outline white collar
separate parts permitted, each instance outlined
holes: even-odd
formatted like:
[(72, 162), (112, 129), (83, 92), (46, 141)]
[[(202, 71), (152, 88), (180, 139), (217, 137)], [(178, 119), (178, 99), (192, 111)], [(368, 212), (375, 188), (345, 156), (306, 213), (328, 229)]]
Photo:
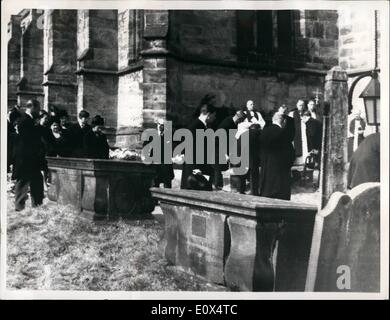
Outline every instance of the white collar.
[(34, 118), (30, 112), (26, 111), (25, 113), (31, 117), (33, 120)]
[(273, 124), (279, 126), (281, 128), (283, 127), (278, 123), (274, 122), (273, 123)]
[(201, 114), (201, 116), (200, 114), (198, 118), (205, 126), (206, 127), (207, 127), (206, 120), (208, 115), (207, 114), (205, 115)]
[[(78, 118), (78, 123), (81, 129), (82, 128), (84, 127), (81, 125), (81, 122)], [(85, 125), (84, 126), (85, 128)]]

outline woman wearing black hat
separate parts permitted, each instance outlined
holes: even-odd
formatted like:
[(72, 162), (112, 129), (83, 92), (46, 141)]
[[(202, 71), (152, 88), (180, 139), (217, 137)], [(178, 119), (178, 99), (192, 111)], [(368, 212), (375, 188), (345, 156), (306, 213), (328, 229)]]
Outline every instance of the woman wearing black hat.
[(102, 131), (104, 124), (104, 119), (100, 115), (96, 115), (91, 122), (92, 131), (89, 131), (84, 137), (83, 146), (84, 152), (83, 152), (86, 158), (99, 159), (109, 159), (109, 147), (106, 136)]
[(61, 126), (61, 121), (59, 117), (53, 117), (50, 122), (51, 122), (50, 129), (51, 127), (51, 135), (52, 147), (48, 155), (51, 156), (70, 157), (71, 153), (71, 140), (69, 135)]

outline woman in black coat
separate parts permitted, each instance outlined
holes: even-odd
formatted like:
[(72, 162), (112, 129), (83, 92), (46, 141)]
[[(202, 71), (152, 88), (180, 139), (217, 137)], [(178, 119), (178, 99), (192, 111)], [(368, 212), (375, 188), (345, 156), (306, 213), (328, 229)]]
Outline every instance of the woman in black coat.
[(51, 118), (51, 137), (50, 141), (51, 143), (51, 147), (47, 155), (49, 156), (70, 157), (71, 155), (71, 139), (69, 135), (66, 130), (63, 130), (60, 124), (61, 122), (59, 117)]
[(102, 131), (104, 127), (104, 119), (99, 115), (97, 115), (92, 119), (91, 124), (92, 130), (85, 134), (84, 138), (83, 143), (84, 154), (86, 158), (99, 159), (109, 159), (109, 147), (106, 136)]

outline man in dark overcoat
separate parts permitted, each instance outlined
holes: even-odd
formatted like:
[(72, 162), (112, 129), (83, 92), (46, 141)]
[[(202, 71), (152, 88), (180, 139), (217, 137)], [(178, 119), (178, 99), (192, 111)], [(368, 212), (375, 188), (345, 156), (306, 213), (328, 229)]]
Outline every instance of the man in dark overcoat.
[(303, 113), (302, 119), (306, 126), (307, 149), (309, 153), (314, 151), (315, 154), (319, 154), (320, 149), (321, 151), (322, 135), (322, 124), (319, 120), (312, 118), (311, 114), (308, 110)]
[(294, 119), (286, 115), (283, 111), (277, 111), (273, 116), (272, 121), (272, 125), (265, 127), (261, 133), (259, 138), (261, 147), (261, 155), (260, 196), (281, 199), (290, 200), (291, 194), (291, 168), (295, 159), (295, 152), (292, 143), (295, 131), (294, 124)]
[(84, 138), (87, 133), (91, 132), (92, 128), (88, 123), (90, 115), (86, 110), (81, 110), (78, 115), (78, 122), (70, 125), (68, 129), (69, 137), (71, 142), (72, 148), (71, 157), (82, 158), (87, 156), (84, 153)]
[(39, 115), (40, 105), (38, 101), (34, 100), (29, 100), (26, 105), (26, 111), (18, 120), (17, 127), (17, 133), (14, 142), (13, 155), (14, 163), (13, 174), (16, 180), (15, 189), (15, 210), (20, 211), (25, 208), (25, 202), (27, 198), (28, 187), (30, 187), (31, 201), (32, 207), (36, 207), (42, 204), (43, 198), (43, 177), (41, 172), (45, 167), (45, 155), (44, 146), (41, 139), (39, 131), (36, 125), (36, 120)]

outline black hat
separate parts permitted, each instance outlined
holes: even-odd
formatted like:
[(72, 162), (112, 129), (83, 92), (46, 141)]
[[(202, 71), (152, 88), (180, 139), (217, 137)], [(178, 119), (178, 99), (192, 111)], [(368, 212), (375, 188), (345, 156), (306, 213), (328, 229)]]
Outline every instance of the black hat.
[(100, 115), (96, 115), (96, 116), (92, 118), (91, 125), (92, 127), (100, 125), (101, 126), (105, 125), (104, 124), (104, 117), (103, 119)]
[(17, 119), (21, 117), (21, 113), (17, 107), (13, 107), (10, 111), (8, 115), (9, 122), (12, 124), (14, 124)]
[(78, 115), (78, 116), (80, 119), (83, 118), (89, 118), (90, 116), (89, 112), (88, 112), (85, 110), (81, 110)]

